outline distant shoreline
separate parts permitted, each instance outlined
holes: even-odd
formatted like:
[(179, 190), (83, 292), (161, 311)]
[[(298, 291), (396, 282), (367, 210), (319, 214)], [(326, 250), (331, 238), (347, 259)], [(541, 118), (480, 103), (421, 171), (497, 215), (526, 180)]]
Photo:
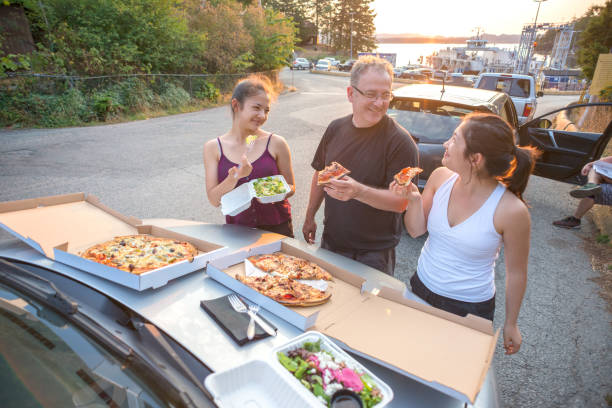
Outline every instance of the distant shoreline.
[[(461, 44), (473, 37), (424, 37), (420, 36), (410, 37), (400, 35), (396, 36), (391, 36), (385, 35), (383, 36), (377, 37), (376, 42), (381, 43), (429, 44), (433, 43), (440, 44)], [(518, 43), (520, 39), (520, 35), (510, 35), (488, 36), (486, 35), (482, 37), (490, 43)]]

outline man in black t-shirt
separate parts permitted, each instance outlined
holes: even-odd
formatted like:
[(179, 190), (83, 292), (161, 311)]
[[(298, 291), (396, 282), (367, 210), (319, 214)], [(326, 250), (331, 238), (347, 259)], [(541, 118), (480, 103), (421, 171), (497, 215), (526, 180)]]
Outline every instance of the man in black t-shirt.
[[(313, 244), (317, 226), (313, 218), (325, 198), (324, 228), (321, 247), (351, 258), (392, 275), (395, 267), (395, 248), (401, 237), (401, 214), (405, 209), (407, 202), (387, 189), (395, 174), (405, 167), (418, 167), (418, 148), (408, 132), (386, 115), (390, 100), (393, 74), (391, 65), (387, 61), (374, 57), (364, 57), (352, 67), (350, 85), (347, 89), (347, 96), (353, 107), (352, 115), (335, 120), (329, 125), (321, 140), (312, 163), (315, 172), (312, 179), (309, 202), (303, 232), (305, 240)], [(317, 185), (318, 172), (335, 160), (352, 172), (341, 180), (333, 180), (325, 187)]]

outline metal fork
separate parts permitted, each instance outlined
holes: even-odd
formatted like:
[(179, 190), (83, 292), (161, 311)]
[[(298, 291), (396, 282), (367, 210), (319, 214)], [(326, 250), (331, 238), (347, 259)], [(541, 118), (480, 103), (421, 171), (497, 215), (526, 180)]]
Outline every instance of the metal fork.
[[(235, 294), (231, 294), (228, 298), (232, 307), (236, 312), (243, 313), (248, 313), (247, 307), (243, 304)], [(253, 339), (255, 332), (255, 327), (254, 316), (249, 312), (250, 320), (247, 329), (247, 337), (250, 341)]]
[(259, 316), (257, 314), (259, 311), (260, 306), (256, 304), (253, 304), (248, 306), (248, 312), (258, 325), (271, 336), (276, 336), (277, 334), (275, 329)]

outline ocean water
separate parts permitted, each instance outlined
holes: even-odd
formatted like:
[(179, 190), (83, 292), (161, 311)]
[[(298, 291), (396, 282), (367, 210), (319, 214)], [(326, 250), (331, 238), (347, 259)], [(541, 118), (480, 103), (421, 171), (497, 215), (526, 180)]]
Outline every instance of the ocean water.
[[(379, 43), (376, 51), (383, 53), (397, 53), (396, 66), (400, 66), (410, 64), (419, 64), (418, 58), (423, 56), (423, 64), (426, 64), (426, 57), (439, 50), (447, 48), (458, 47), (464, 47), (466, 43), (460, 44), (446, 44), (434, 43), (412, 44), (386, 43)], [(495, 46), (504, 49), (518, 49), (518, 44), (497, 44), (489, 43), (489, 46)]]

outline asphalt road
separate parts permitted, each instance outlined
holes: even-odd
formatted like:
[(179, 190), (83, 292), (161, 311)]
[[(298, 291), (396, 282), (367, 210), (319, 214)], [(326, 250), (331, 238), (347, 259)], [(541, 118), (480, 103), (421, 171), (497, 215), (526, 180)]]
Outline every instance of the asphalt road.
[[(228, 106), (198, 112), (114, 125), (46, 130), (22, 130), (0, 131), (0, 201), (12, 200), (82, 191), (99, 196), (104, 203), (124, 214), (141, 218), (168, 217), (222, 223), (223, 219), (219, 210), (208, 203), (205, 196), (202, 148), (204, 142), (225, 132), (232, 124)], [(550, 225), (553, 220), (571, 213), (576, 202), (566, 194), (570, 186), (533, 176), (525, 196), (530, 205), (533, 224), (528, 286), (519, 322), (524, 338), (523, 347), (518, 355), (504, 356), (501, 339), (496, 349), (494, 363), (503, 404), (507, 407), (606, 407), (604, 396), (612, 391), (612, 365), (610, 316), (592, 278), (596, 276), (590, 265), (590, 258), (583, 248), (584, 238), (595, 233), (589, 222), (579, 231), (558, 230)], [(288, 141), (292, 151), (296, 176), (297, 194), (291, 199), (296, 237), (300, 238), (312, 171), (310, 163), (319, 140), (330, 121), (351, 112), (344, 93), (349, 78), (315, 75), (307, 72), (285, 71), (282, 75), (287, 85), (293, 84), (298, 90), (280, 96), (264, 129), (283, 135)], [(416, 269), (416, 262), (424, 240), (404, 236), (398, 247), (397, 277), (407, 282)], [(496, 283), (498, 290), (495, 326), (500, 329), (504, 320), (504, 290), (505, 268), (503, 254), (498, 262)], [(545, 96), (539, 99), (538, 114), (545, 108), (562, 107), (576, 98), (571, 96)], [(317, 216), (321, 230), (322, 209)], [(8, 237), (1, 232), (0, 239)]]

